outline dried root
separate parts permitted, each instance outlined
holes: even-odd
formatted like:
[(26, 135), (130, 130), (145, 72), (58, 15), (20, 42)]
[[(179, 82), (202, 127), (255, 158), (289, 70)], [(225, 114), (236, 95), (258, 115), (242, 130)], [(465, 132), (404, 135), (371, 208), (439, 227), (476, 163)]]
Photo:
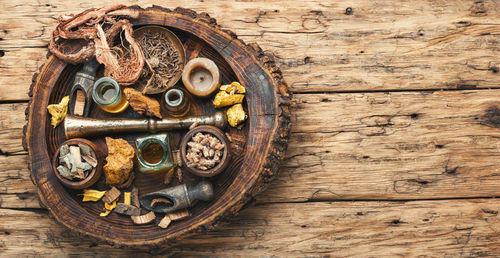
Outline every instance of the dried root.
[[(119, 20), (118, 17), (135, 18), (139, 17), (139, 11), (128, 8), (123, 5), (113, 5), (113, 6), (97, 9), (93, 8), (76, 15), (65, 18), (59, 18), (59, 24), (52, 34), (48, 47), (50, 52), (63, 61), (71, 64), (84, 63), (88, 61), (95, 56), (99, 62), (106, 66), (105, 75), (114, 77), (119, 83), (125, 86), (133, 83), (138, 79), (144, 64), (144, 56), (140, 47), (135, 41), (132, 36), (132, 27), (128, 20)], [(125, 46), (125, 42), (121, 42), (120, 47), (113, 45), (115, 37), (124, 30), (125, 39), (128, 43), (128, 47)], [(71, 45), (79, 45), (82, 47), (75, 53), (69, 51)]]

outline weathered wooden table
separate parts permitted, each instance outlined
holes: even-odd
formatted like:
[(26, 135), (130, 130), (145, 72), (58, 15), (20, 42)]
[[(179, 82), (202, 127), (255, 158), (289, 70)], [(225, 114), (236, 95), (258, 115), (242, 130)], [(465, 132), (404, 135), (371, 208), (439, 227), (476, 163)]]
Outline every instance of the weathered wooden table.
[[(466, 256), (500, 255), (500, 201), (494, 198), (500, 195), (500, 90), (500, 2), (494, 0), (442, 1), (321, 1), (291, 2), (286, 1), (224, 2), (162, 1), (157, 3), (165, 7), (181, 6), (210, 13), (225, 28), (232, 30), (247, 42), (258, 42), (263, 49), (274, 53), (294, 94), (292, 133), (286, 159), (279, 175), (267, 190), (237, 216), (213, 232), (189, 238), (160, 249), (117, 249), (90, 238), (76, 236), (50, 218), (48, 212), (40, 206), (26, 166), (27, 156), (21, 145), (22, 130), (31, 77), (45, 61), (47, 42), (57, 16), (103, 5), (94, 1), (57, 1), (45, 2), (1, 0), (0, 31), (0, 256), (38, 256), (59, 255), (120, 256), (159, 254), (163, 255), (284, 256), (330, 255), (337, 256), (413, 255)], [(149, 4), (141, 1), (129, 2), (145, 7)]]

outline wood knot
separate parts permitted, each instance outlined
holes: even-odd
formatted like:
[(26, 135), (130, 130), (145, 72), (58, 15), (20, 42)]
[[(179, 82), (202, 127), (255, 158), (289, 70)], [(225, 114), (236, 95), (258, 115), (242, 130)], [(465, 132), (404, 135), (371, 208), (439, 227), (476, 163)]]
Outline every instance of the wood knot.
[(481, 120), (480, 124), (497, 128), (500, 127), (500, 109), (497, 108), (499, 107), (493, 106), (492, 106), (487, 109), (486, 110), (485, 114), (481, 117), (482, 122)]

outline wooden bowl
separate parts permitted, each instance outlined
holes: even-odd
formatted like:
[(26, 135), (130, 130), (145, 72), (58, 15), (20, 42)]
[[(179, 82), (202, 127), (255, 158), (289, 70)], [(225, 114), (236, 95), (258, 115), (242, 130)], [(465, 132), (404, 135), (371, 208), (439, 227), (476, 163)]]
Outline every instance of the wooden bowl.
[[(55, 219), (74, 232), (94, 237), (118, 246), (155, 246), (172, 241), (177, 241), (187, 236), (214, 228), (220, 222), (235, 214), (270, 182), (278, 171), (286, 150), (290, 128), (290, 111), (291, 95), (273, 56), (265, 53), (255, 44), (246, 44), (237, 38), (235, 34), (222, 28), (207, 14), (179, 8), (170, 10), (155, 6), (144, 10), (134, 6), (139, 12), (139, 17), (130, 21), (135, 28), (147, 25), (164, 26), (177, 35), (183, 44), (187, 60), (199, 57), (207, 57), (218, 65), (223, 85), (237, 81), (246, 87), (245, 108), (249, 117), (241, 129), (229, 127), (223, 131), (231, 136), (231, 161), (223, 174), (208, 179), (214, 186), (214, 200), (199, 203), (190, 208), (191, 216), (183, 220), (173, 222), (165, 230), (153, 223), (135, 226), (129, 217), (112, 212), (106, 217), (98, 216), (102, 211), (102, 202), (82, 202), (78, 191), (68, 191), (53, 174), (52, 157), (60, 145), (66, 140), (63, 125), (53, 128), (46, 108), (48, 104), (57, 103), (71, 91), (73, 78), (82, 66), (67, 64), (52, 55), (47, 60), (39, 74), (35, 76), (30, 92), (31, 99), (27, 116), (28, 123), (25, 129), (24, 144), (28, 151), (31, 177), (37, 188), (41, 200)], [(157, 191), (166, 187), (163, 183), (164, 174), (149, 174), (135, 173), (134, 186), (138, 188), (141, 195)], [(195, 98), (187, 93), (192, 105), (187, 116), (213, 115), (216, 111), (210, 98)], [(136, 139), (146, 133), (114, 134), (110, 133), (89, 138), (103, 154), (108, 153), (104, 137), (123, 138), (133, 145)], [(145, 117), (129, 109), (119, 114), (110, 114), (93, 105), (89, 111), (89, 117), (100, 118), (112, 118), (116, 117), (133, 118)], [(186, 130), (170, 131), (172, 139), (172, 148), (177, 149)], [(204, 179), (189, 173), (183, 173), (183, 184), (194, 185)], [(75, 51), (81, 46), (68, 44), (68, 51)], [(169, 186), (182, 184), (174, 176)], [(161, 94), (149, 96), (159, 100)]]
[[(93, 185), (99, 179), (102, 174), (102, 155), (97, 146), (90, 141), (85, 139), (79, 138), (75, 138), (66, 141), (59, 146), (56, 151), (53, 157), (52, 162), (53, 171), (55, 175), (63, 185), (69, 188), (74, 189), (82, 189), (87, 188)], [(60, 150), (63, 145), (68, 145), (70, 146), (77, 145), (80, 144), (87, 145), (90, 149), (91, 156), (97, 160), (98, 165), (92, 169), (88, 176), (84, 179), (79, 181), (73, 181), (62, 177), (56, 169), (59, 163), (59, 156)]]
[[(185, 51), (183, 45), (181, 41), (173, 32), (169, 30), (164, 27), (155, 25), (150, 25), (148, 26), (144, 26), (134, 30), (133, 35), (135, 38), (139, 38), (141, 36), (146, 32), (151, 32), (155, 34), (160, 34), (169, 40), (172, 44), (173, 49), (179, 53), (179, 57), (183, 67), (186, 63), (186, 56)], [(182, 75), (182, 68), (168, 83), (164, 88), (155, 88), (157, 89), (151, 88), (147, 89), (146, 94), (157, 94), (165, 91), (175, 85), (180, 79)], [(138, 82), (134, 88), (140, 91), (144, 90), (145, 84)]]
[[(227, 168), (231, 159), (231, 146), (229, 141), (222, 131), (214, 126), (203, 125), (192, 129), (184, 136), (181, 142), (180, 148), (181, 154), (181, 159), (185, 167), (189, 172), (201, 177), (212, 177), (219, 174)], [(187, 144), (196, 133), (208, 133), (218, 138), (224, 145), (224, 150), (220, 162), (214, 167), (210, 169), (206, 170), (202, 170), (194, 167), (190, 167), (186, 166), (188, 162), (186, 157), (188, 145)]]

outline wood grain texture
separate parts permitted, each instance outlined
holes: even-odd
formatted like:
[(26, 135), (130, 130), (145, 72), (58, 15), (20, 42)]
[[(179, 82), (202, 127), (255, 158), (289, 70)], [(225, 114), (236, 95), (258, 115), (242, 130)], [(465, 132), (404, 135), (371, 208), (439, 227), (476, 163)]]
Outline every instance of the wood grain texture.
[[(235, 214), (249, 201), (267, 185), (278, 171), (279, 164), (285, 153), (290, 130), (290, 113), (289, 109), (291, 94), (272, 55), (264, 54), (257, 44), (245, 44), (242, 40), (238, 40), (233, 32), (223, 29), (206, 13), (199, 13), (183, 8), (167, 9), (159, 6), (143, 9), (138, 6), (133, 6), (140, 14), (137, 18), (130, 21), (134, 26), (153, 25), (166, 26), (178, 33), (183, 42), (187, 45), (191, 41), (202, 46), (203, 50), (199, 54), (209, 57), (217, 63), (221, 74), (221, 82), (226, 84), (236, 80), (246, 87), (245, 98), (248, 116), (244, 134), (237, 135), (242, 138), (243, 144), (240, 156), (232, 159), (232, 165), (225, 172), (224, 176), (215, 177), (210, 181), (215, 185), (214, 198), (209, 202), (200, 203), (190, 209), (191, 217), (172, 224), (166, 229), (161, 229), (154, 223), (146, 225), (134, 225), (129, 218), (113, 214), (105, 218), (98, 216), (103, 209), (97, 205), (80, 203), (77, 193), (71, 193), (63, 188), (54, 176), (51, 164), (55, 148), (64, 141), (61, 127), (53, 128), (47, 123), (49, 116), (45, 106), (51, 103), (55, 103), (69, 92), (71, 79), (76, 71), (76, 67), (65, 63), (51, 55), (38, 74), (34, 75), (30, 92), (32, 96), (29, 102), (26, 115), (27, 124), (24, 128), (23, 145), (29, 154), (28, 167), (31, 171), (31, 178), (37, 188), (41, 201), (49, 210), (56, 220), (77, 233), (92, 236), (120, 246), (155, 246), (214, 228), (218, 223)], [(159, 190), (163, 187), (154, 176), (138, 174), (133, 182), (143, 194)], [(191, 115), (209, 115), (215, 112), (209, 100), (192, 102)], [(105, 118), (110, 116), (96, 107), (88, 113), (92, 117)], [(132, 143), (138, 135), (129, 135), (124, 137)], [(93, 138), (97, 146), (102, 145), (103, 139)], [(136, 117), (136, 114), (129, 114), (125, 112), (120, 115), (126, 117)], [(171, 140), (180, 139), (180, 135), (174, 133)], [(187, 56), (191, 55), (187, 47)], [(106, 152), (104, 146), (101, 151)]]
[[(271, 185), (264, 195), (257, 195), (257, 202), (287, 202), (321, 200), (390, 199), (431, 199), (500, 196), (500, 172), (497, 164), (500, 154), (500, 129), (485, 124), (489, 107), (500, 107), (500, 92), (493, 90), (476, 91), (455, 91), (435, 92), (331, 94), (296, 94), (293, 101), (292, 132), (286, 157), (281, 167), (281, 174)], [(17, 176), (22, 173), (23, 177), (7, 177), (4, 183), (5, 189), (0, 189), (0, 193), (36, 193), (27, 181), (26, 155), (0, 157), (0, 163), (11, 163)], [(13, 117), (22, 116), (22, 108), (18, 108)], [(2, 207), (9, 207), (5, 200)]]
[[(399, 90), (497, 88), (500, 68), (499, 56), (500, 22), (499, 3), (491, 0), (475, 2), (470, 0), (448, 1), (382, 1), (356, 0), (344, 2), (326, 2), (317, 0), (290, 4), (286, 1), (226, 2), (163, 1), (156, 3), (165, 6), (179, 6), (209, 13), (216, 18), (222, 26), (235, 32), (239, 38), (249, 42), (255, 42), (278, 57), (278, 61), (293, 92)], [(49, 34), (55, 26), (57, 17), (69, 13), (75, 13), (100, 5), (90, 1), (81, 1), (76, 4), (70, 1), (47, 1), (43, 3), (24, 1), (9, 2), (5, 0), (0, 25), (0, 50), (4, 51), (4, 56), (0, 57), (0, 100), (27, 100), (26, 95), (32, 74), (44, 61)], [(132, 3), (146, 6), (151, 3), (138, 1)], [(353, 12), (346, 16), (346, 10), (349, 6)], [(127, 2), (115, 0), (106, 4)], [(35, 17), (25, 13), (36, 13)]]
[[(327, 202), (274, 204), (258, 205), (244, 209), (238, 217), (230, 220), (215, 231), (175, 242), (167, 246), (150, 249), (117, 249), (106, 244), (87, 237), (77, 237), (50, 218), (47, 212), (41, 210), (29, 211), (0, 209), (0, 253), (5, 256), (19, 255), (24, 256), (69, 256), (73, 255), (105, 257), (114, 256), (218, 256), (229, 257), (280, 256), (284, 257), (323, 256), (349, 257), (356, 256), (401, 256), (436, 255), (450, 257), (472, 257), (500, 255), (499, 241), (500, 219), (498, 215), (499, 199), (481, 200), (415, 201), (409, 202)], [(27, 223), (37, 221), (36, 225)]]
[[(7, 103), (11, 101), (26, 101), (31, 77), (45, 61), (47, 41), (58, 16), (100, 6), (93, 1), (0, 1), (3, 7), (0, 18), (0, 104), (1, 113), (0, 125), (10, 136), (0, 133), (0, 166), (8, 169), (0, 169), (0, 209), (0, 229), (8, 227), (0, 239), (0, 256), (27, 255), (145, 256), (149, 255), (260, 256), (442, 256), (457, 257), (498, 256), (498, 201), (484, 197), (498, 196), (498, 128), (487, 126), (489, 118), (482, 118), (489, 106), (499, 106), (497, 90), (481, 90), (499, 87), (499, 1), (490, 0), (426, 1), (371, 1), (367, 0), (290, 2), (286, 1), (243, 1), (233, 2), (211, 1), (110, 1), (106, 3), (138, 4), (145, 7), (154, 3), (168, 7), (180, 6), (210, 13), (224, 27), (233, 31), (246, 42), (256, 42), (264, 49), (274, 54), (295, 96), (292, 134), (286, 160), (282, 165), (280, 174), (266, 191), (256, 197), (256, 206), (244, 210), (226, 225), (209, 234), (183, 240), (169, 247), (154, 250), (116, 249), (91, 239), (73, 236), (41, 209), (26, 166), (27, 158), (19, 144), (25, 103)], [(443, 200), (421, 201), (360, 201), (360, 199), (437, 199)], [(346, 15), (347, 7), (352, 7), (352, 14)], [(322, 118), (318, 110), (329, 115)], [(432, 92), (441, 89), (451, 92)]]

